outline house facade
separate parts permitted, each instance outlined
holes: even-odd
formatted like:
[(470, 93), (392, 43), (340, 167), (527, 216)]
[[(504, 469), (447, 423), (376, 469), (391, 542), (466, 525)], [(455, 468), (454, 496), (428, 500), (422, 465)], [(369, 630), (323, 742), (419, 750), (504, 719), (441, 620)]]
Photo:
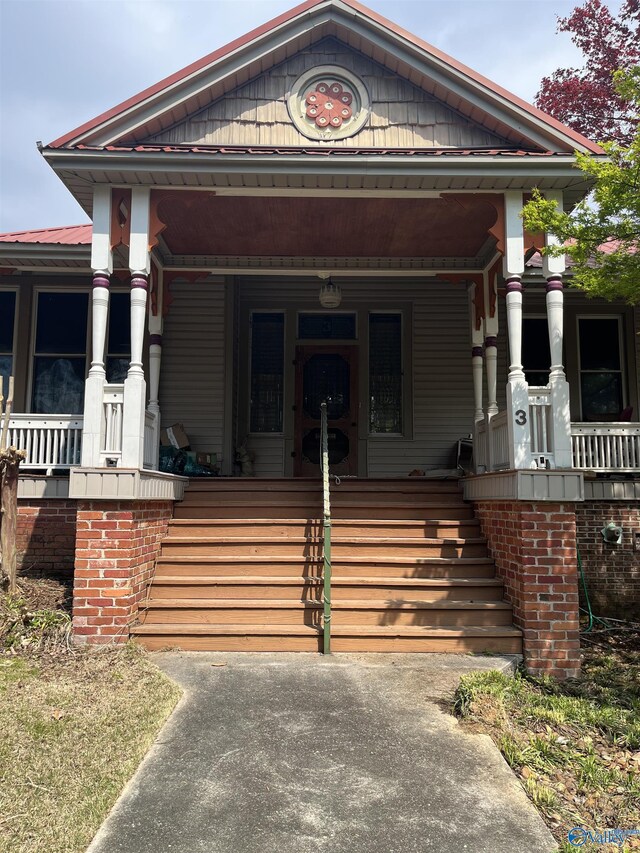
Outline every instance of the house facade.
[[(578, 551), (602, 607), (637, 603), (640, 476), (639, 372), (640, 312), (626, 305), (588, 299), (572, 289), (563, 259), (540, 256), (546, 237), (524, 233), (520, 212), (534, 186), (567, 210), (590, 189), (575, 165), (575, 150), (601, 156), (601, 148), (352, 0), (311, 0), (42, 148), (41, 154), (92, 219), (92, 225), (0, 235), (0, 368), (15, 377), (11, 440), (28, 451), (20, 488), (20, 544), (24, 565), (74, 566), (74, 627), (77, 638), (99, 643), (127, 639), (155, 577), (158, 555), (189, 480), (172, 469), (160, 444), (163, 431), (182, 424), (191, 449), (218, 470), (206, 483), (221, 505), (234, 478), (251, 473), (254, 492), (319, 479), (320, 405), (328, 406), (331, 473), (342, 482), (395, 482), (434, 482), (464, 468), (461, 489), (485, 538), (531, 670), (570, 676), (578, 665)], [(621, 542), (606, 541), (599, 532), (610, 522), (622, 528)]]

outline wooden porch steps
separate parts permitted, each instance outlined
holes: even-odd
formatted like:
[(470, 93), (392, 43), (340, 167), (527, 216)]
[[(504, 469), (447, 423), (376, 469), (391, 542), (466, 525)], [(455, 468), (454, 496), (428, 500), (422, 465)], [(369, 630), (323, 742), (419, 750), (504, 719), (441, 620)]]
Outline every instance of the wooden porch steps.
[[(318, 480), (226, 480), (192, 481), (165, 538), (146, 606), (134, 634), (149, 649), (176, 647), (187, 649), (276, 651), (281, 650), (316, 651), (322, 649), (322, 530)], [(345, 480), (332, 488), (333, 541), (332, 650), (337, 651), (436, 651), (520, 653), (521, 633), (512, 626), (512, 614), (470, 507), (463, 502), (457, 483), (416, 480)]]

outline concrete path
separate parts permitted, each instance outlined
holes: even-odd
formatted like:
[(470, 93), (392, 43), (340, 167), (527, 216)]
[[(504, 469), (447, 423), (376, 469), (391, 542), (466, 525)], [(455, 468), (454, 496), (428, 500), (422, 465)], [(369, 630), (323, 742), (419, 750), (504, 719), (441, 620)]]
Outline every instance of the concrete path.
[(184, 698), (89, 848), (88, 853), (424, 853), (515, 853), (545, 853), (556, 849), (552, 838), (489, 738), (465, 732), (441, 703), (464, 672), (493, 667), (510, 668), (510, 660), (440, 655), (342, 655), (331, 658), (300, 654), (171, 653), (153, 655), (159, 666), (186, 689)]

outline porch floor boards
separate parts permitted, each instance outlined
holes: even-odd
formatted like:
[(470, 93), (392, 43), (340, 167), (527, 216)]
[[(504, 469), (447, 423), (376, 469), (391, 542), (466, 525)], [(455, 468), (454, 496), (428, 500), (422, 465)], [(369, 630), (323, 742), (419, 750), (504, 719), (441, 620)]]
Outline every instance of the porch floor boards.
[[(140, 624), (132, 632), (145, 647), (227, 651), (321, 651), (323, 642), (320, 482), (316, 479), (264, 480), (227, 478), (209, 481), (192, 481), (165, 538)], [(470, 506), (464, 503), (456, 481), (428, 481), (416, 479), (346, 480), (332, 487), (333, 549), (332, 651), (341, 652), (472, 652), (521, 653), (521, 633), (512, 625), (512, 614)]]

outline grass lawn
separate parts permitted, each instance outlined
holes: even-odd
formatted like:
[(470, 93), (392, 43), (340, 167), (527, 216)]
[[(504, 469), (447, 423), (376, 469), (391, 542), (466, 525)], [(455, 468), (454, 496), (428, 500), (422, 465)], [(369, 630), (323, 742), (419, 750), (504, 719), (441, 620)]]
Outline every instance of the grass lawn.
[[(640, 634), (627, 633), (593, 632), (583, 653), (583, 671), (579, 679), (561, 684), (548, 680), (532, 679), (519, 674), (513, 679), (497, 673), (482, 673), (464, 677), (456, 694), (454, 710), (464, 723), (490, 735), (520, 779), (525, 790), (544, 818), (563, 851), (640, 850), (640, 834), (629, 836), (620, 843), (601, 843), (595, 832), (615, 829), (640, 831)], [(576, 827), (591, 830), (593, 842), (579, 832), (573, 838), (581, 844), (569, 843), (569, 831)]]
[[(3, 598), (0, 604), (0, 852), (7, 853), (81, 853), (85, 849), (181, 695), (180, 689), (163, 675), (140, 651), (132, 647), (91, 652), (68, 649), (68, 617), (57, 601), (42, 607), (36, 582), (24, 583), (19, 600)], [(55, 589), (51, 582), (41, 582), (41, 589)]]

